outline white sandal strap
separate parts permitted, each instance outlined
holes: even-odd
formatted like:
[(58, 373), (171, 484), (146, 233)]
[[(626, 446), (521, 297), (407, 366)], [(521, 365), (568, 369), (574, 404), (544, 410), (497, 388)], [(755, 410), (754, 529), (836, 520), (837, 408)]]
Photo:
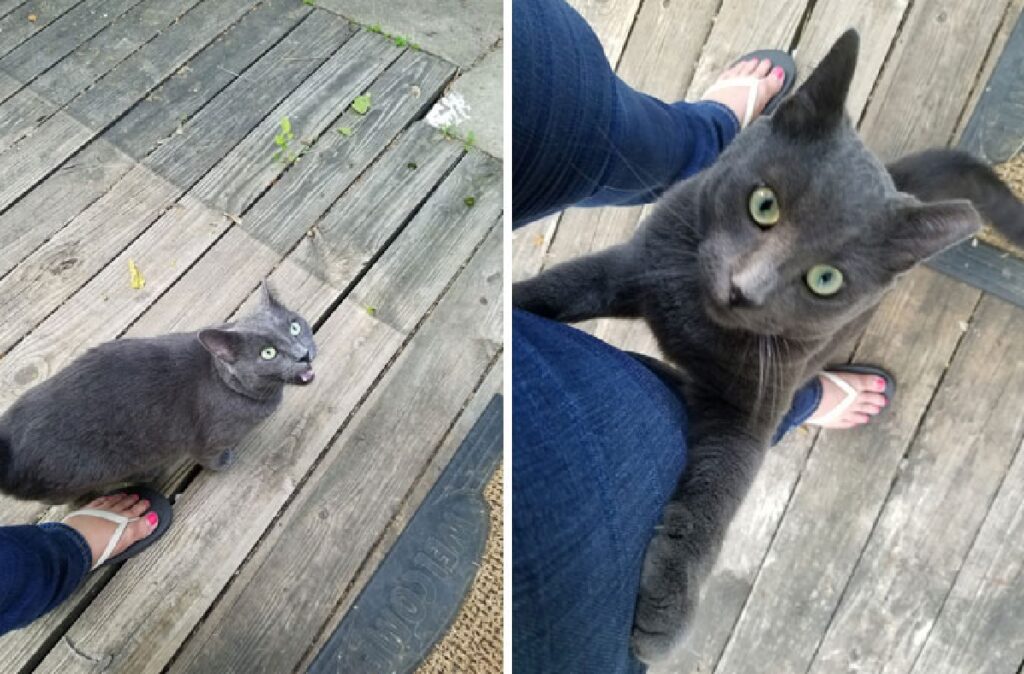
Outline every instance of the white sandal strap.
[(840, 377), (824, 370), (821, 374), (828, 379), (840, 389), (844, 394), (844, 398), (837, 406), (820, 418), (813, 421), (809, 420), (805, 423), (812, 425), (822, 426), (841, 416), (856, 400), (858, 394), (857, 390)]
[(95, 569), (104, 563), (110, 556), (112, 552), (120, 540), (128, 524), (138, 520), (138, 517), (130, 518), (114, 513), (108, 511), (90, 508), (86, 508), (74, 511), (65, 516), (61, 521), (65, 523), (69, 518), (77, 516), (88, 516), (97, 517), (118, 524), (104, 551), (92, 568)]
[(747, 87), (748, 91), (747, 102), (744, 116), (741, 122), (741, 129), (746, 127), (753, 118), (755, 104), (757, 99), (758, 87), (764, 78), (750, 77), (738, 77), (724, 80), (715, 83), (705, 91), (704, 95), (726, 88), (741, 87)]

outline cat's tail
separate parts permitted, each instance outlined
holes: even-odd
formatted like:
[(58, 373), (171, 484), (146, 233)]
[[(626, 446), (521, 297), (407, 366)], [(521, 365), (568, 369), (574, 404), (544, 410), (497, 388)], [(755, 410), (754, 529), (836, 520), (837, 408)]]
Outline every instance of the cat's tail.
[(1024, 247), (1024, 205), (988, 165), (964, 151), (949, 149), (933, 149), (909, 155), (888, 165), (888, 169), (898, 189), (911, 194), (925, 203), (950, 199), (968, 199), (991, 226), (1017, 246)]

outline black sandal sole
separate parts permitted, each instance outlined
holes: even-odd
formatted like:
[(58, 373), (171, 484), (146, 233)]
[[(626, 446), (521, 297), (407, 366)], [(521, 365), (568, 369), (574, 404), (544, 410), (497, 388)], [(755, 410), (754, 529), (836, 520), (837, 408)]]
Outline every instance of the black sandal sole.
[(158, 517), (157, 528), (148, 536), (134, 543), (117, 555), (106, 560), (99, 568), (119, 563), (139, 554), (159, 539), (169, 527), (173, 519), (173, 512), (170, 502), (164, 495), (145, 485), (140, 485), (132, 487), (127, 487), (110, 492), (110, 494), (137, 494), (142, 499), (148, 500), (150, 505), (143, 516), (154, 511)]

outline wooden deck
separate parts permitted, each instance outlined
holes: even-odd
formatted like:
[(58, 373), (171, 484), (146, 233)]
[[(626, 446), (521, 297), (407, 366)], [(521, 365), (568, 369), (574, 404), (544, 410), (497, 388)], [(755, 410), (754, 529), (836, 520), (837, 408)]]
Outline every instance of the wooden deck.
[[(889, 295), (851, 351), (854, 360), (884, 364), (895, 373), (900, 387), (894, 408), (875, 424), (855, 431), (797, 432), (771, 451), (735, 523), (709, 584), (686, 652), (665, 672), (737, 674), (831, 672), (950, 674), (1019, 673), (1024, 669), (1024, 397), (1024, 311), (926, 268), (913, 272)], [(1019, 0), (964, 3), (948, 0), (881, 0), (858, 4), (840, 0), (662, 0), (572, 0), (595, 27), (619, 73), (635, 87), (670, 100), (697, 97), (721, 69), (746, 50), (765, 47), (792, 48), (804, 76), (846, 27), (860, 28), (862, 52), (848, 107), (870, 145), (885, 158), (956, 141), (1024, 4)], [(521, 279), (552, 263), (623, 240), (633, 232), (642, 208), (570, 211), (516, 232), (512, 276)], [(606, 340), (636, 350), (658, 353), (646, 329), (635, 323), (601, 319), (583, 326)]]
[[(222, 322), (249, 304), (261, 279), (270, 278), (284, 301), (314, 324), (320, 352), (316, 384), (287, 391), (283, 408), (249, 438), (231, 470), (216, 475), (186, 466), (162, 480), (167, 493), (177, 493), (174, 525), (156, 546), (117, 570), (94, 573), (72, 599), (29, 627), (0, 638), (0, 672), (291, 672), (305, 667), (347, 610), (482, 410), (501, 386), (501, 162), (449, 140), (419, 120), (456, 74), (456, 66), (424, 52), (403, 48), (332, 13), (292, 0), (0, 0), (0, 406), (12, 401), (95, 343), (119, 337), (152, 335)], [(61, 510), (0, 498), (0, 523), (24, 523), (58, 518)], [(284, 116), (291, 120), (299, 162), (274, 161), (274, 136)], [(369, 92), (373, 103), (364, 116), (349, 108), (354, 97)], [(145, 287), (131, 288), (128, 261), (142, 270)]]

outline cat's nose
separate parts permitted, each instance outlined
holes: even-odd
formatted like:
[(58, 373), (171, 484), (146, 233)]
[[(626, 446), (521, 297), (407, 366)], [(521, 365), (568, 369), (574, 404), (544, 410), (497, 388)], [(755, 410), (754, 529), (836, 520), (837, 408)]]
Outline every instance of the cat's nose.
[(307, 363), (307, 364), (311, 362), (311, 354), (309, 350), (307, 350), (305, 354), (300, 358), (299, 359), (300, 362)]
[(752, 300), (745, 294), (742, 288), (731, 282), (729, 292), (729, 304), (733, 307), (747, 307), (753, 304)]

